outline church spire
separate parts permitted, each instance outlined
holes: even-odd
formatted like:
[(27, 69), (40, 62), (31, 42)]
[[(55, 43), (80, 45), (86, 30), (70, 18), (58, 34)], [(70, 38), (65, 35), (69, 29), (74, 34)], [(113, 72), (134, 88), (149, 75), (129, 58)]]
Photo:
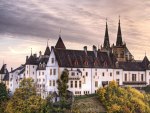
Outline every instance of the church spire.
[(60, 49), (66, 49), (65, 45), (61, 37), (61, 30), (60, 28), (59, 37), (59, 38), (55, 46), (55, 48)]
[(107, 49), (110, 48), (109, 36), (108, 31), (107, 18), (106, 21), (106, 25), (105, 34), (103, 47)]
[(117, 37), (116, 46), (120, 46), (123, 45), (122, 38), (121, 28), (120, 23), (120, 15), (119, 17), (118, 30)]

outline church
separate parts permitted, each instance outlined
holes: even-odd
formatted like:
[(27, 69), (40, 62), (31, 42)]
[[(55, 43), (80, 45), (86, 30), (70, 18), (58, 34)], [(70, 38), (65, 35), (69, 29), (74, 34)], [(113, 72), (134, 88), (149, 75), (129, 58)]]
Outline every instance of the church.
[(97, 48), (94, 44), (93, 46), (93, 50), (88, 50), (87, 46), (84, 46), (82, 50), (74, 50), (68, 49), (62, 39), (61, 35), (59, 35), (59, 38), (55, 46), (49, 47), (48, 43), (43, 55), (40, 50), (39, 55), (30, 53), (32, 54), (30, 56), (26, 56), (26, 60), (24, 64), (19, 67), (8, 72), (6, 64), (3, 65), (0, 71), (0, 82), (4, 82), (12, 95), (15, 91), (15, 89), (19, 87), (20, 81), (24, 78), (32, 78), (36, 86), (37, 95), (41, 95), (42, 98), (46, 98), (49, 94), (53, 94), (58, 98), (57, 80), (60, 78), (61, 74), (65, 69), (68, 70), (69, 74), (68, 90), (72, 92), (76, 96), (96, 93), (97, 89), (101, 87), (104, 87), (108, 85), (110, 81), (116, 81), (119, 86), (124, 87), (130, 86), (133, 87), (144, 87), (150, 84), (150, 63), (146, 55), (141, 61), (135, 60), (133, 56), (123, 41), (121, 29), (120, 19), (119, 18), (117, 36), (116, 40), (116, 44), (110, 45), (107, 21), (106, 22), (106, 27), (105, 31), (104, 42), (101, 48)]

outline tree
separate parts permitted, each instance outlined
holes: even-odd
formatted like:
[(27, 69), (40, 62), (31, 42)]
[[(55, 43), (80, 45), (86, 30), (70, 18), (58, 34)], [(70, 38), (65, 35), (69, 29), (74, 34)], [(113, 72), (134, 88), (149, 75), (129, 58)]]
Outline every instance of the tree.
[(109, 113), (150, 113), (149, 95), (144, 94), (139, 91), (135, 89), (130, 87), (124, 88), (119, 87), (113, 80), (108, 86), (108, 87), (101, 88), (98, 90), (98, 94), (101, 102), (105, 107)]
[(61, 75), (60, 79), (57, 80), (58, 88), (59, 94), (61, 98), (65, 98), (66, 99), (67, 98), (67, 94), (68, 84), (67, 85), (68, 81), (69, 78), (68, 77), (69, 74), (67, 70), (64, 70)]
[(20, 87), (16, 89), (16, 90), (13, 96), (8, 103), (7, 107), (6, 108), (6, 112), (11, 113), (41, 113), (43, 109), (44, 104), (45, 106), (45, 102), (42, 98), (41, 100), (41, 97), (36, 95), (36, 92), (34, 84), (32, 79), (30, 78), (26, 79), (23, 79), (20, 84)]
[(60, 97), (60, 101), (56, 103), (54, 103), (54, 107), (58, 109), (55, 109), (55, 111), (59, 112), (63, 112), (66, 110), (64, 109), (69, 109), (71, 105), (71, 103), (69, 99), (68, 101), (67, 95), (68, 83), (67, 85), (68, 81), (69, 78), (68, 77), (69, 75), (68, 70), (65, 69), (62, 73), (60, 79), (57, 80), (58, 88), (59, 95)]
[(6, 84), (0, 83), (0, 113), (4, 112), (4, 110), (6, 106), (7, 100), (9, 99), (8, 92), (5, 85)]

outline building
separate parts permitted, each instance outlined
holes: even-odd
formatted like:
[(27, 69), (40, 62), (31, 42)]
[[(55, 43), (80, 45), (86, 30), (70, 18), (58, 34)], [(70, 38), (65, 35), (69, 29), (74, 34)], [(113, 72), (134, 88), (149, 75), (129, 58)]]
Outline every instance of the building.
[[(12, 70), (8, 73), (4, 75), (9, 75), (9, 88), (12, 94), (13, 94), (16, 88), (19, 87), (19, 83), (22, 78), (32, 78), (36, 84), (37, 94), (42, 96), (40, 97), (45, 98), (50, 94), (56, 95), (55, 102), (58, 98), (57, 80), (60, 78), (61, 74), (65, 69), (68, 70), (69, 74), (68, 90), (72, 92), (75, 96), (95, 93), (99, 87), (103, 87), (109, 84), (110, 81), (116, 81), (120, 86), (124, 87), (128, 86), (135, 87), (144, 87), (150, 84), (150, 62), (146, 55), (142, 61), (138, 61), (133, 58), (133, 56), (128, 49), (125, 43), (123, 43), (121, 30), (120, 19), (119, 20), (117, 36), (116, 44), (111, 46), (110, 47), (107, 21), (106, 23), (106, 27), (103, 46), (99, 49), (93, 44), (92, 50), (88, 50), (87, 46), (84, 46), (82, 50), (75, 50), (67, 49), (60, 35), (55, 46), (51, 46), (51, 49), (48, 44), (43, 55), (40, 50), (38, 57), (36, 54), (32, 54), (28, 57), (27, 55), (25, 64), (20, 66), (19, 68)], [(5, 81), (3, 72), (1, 71), (1, 81)]]
[(9, 73), (7, 69), (7, 65), (5, 64), (3, 64), (1, 69), (0, 72), (0, 83), (4, 83), (5, 84), (7, 89), (9, 89)]

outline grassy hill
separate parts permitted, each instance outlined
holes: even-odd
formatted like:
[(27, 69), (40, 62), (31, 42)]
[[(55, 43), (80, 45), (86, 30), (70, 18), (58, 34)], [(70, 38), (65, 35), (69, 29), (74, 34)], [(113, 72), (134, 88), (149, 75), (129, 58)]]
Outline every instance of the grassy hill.
[(101, 104), (99, 100), (97, 95), (93, 94), (91, 95), (87, 95), (76, 97), (74, 102), (72, 106), (72, 109), (77, 112), (78, 111), (81, 113), (106, 113), (105, 109), (104, 108)]

